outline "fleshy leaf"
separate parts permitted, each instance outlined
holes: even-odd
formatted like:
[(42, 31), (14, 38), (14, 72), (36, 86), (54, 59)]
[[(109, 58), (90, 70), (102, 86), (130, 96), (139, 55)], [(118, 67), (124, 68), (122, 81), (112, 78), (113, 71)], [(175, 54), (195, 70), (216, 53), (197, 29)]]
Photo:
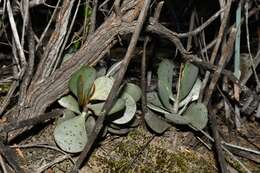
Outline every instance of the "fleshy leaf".
[(62, 117), (59, 117), (56, 122), (56, 124), (59, 124), (67, 120), (74, 118), (76, 115), (74, 114), (75, 113), (67, 109), (65, 109)]
[(152, 104), (149, 104), (148, 102), (147, 107), (154, 111), (159, 112), (163, 114), (169, 114), (170, 112), (160, 107), (156, 106)]
[(169, 102), (169, 98), (172, 97), (172, 83), (174, 71), (173, 72), (174, 65), (172, 62), (167, 59), (165, 59), (159, 64), (158, 71), (158, 88), (159, 96), (162, 101), (163, 104), (166, 108), (170, 110), (171, 108), (171, 106)]
[(88, 117), (85, 124), (86, 124), (86, 131), (88, 136), (92, 134), (91, 133), (94, 129), (96, 122), (94, 117), (92, 116), (88, 116)]
[(127, 83), (125, 87), (124, 88), (123, 93), (126, 93), (130, 95), (135, 101), (136, 103), (141, 97), (142, 93), (140, 87), (132, 83)]
[(106, 100), (113, 85), (114, 80), (108, 77), (103, 76), (98, 78), (97, 78), (94, 83), (95, 87), (95, 90), (93, 96), (92, 95), (91, 100), (102, 100), (102, 101)]
[(115, 63), (109, 68), (107, 73), (106, 76), (109, 77), (114, 77), (118, 72), (122, 63), (122, 61), (122, 60)]
[(198, 67), (190, 63), (186, 63), (184, 67), (181, 75), (179, 97), (179, 101), (183, 100), (187, 95), (188, 95), (197, 79), (198, 74), (199, 70)]
[[(125, 103), (124, 99), (120, 99), (120, 97), (113, 106), (109, 112), (108, 115), (110, 115), (114, 113), (118, 112), (124, 109), (125, 107)], [(104, 102), (101, 103), (91, 104), (88, 105), (88, 108), (92, 110), (96, 116), (100, 116), (101, 114), (102, 109), (104, 105)]]
[(155, 92), (148, 92), (147, 95), (147, 102), (152, 105), (153, 105), (162, 109), (165, 109), (160, 100), (157, 93)]
[(79, 114), (80, 114), (80, 112), (79, 105), (77, 101), (73, 96), (69, 95), (67, 96), (65, 96), (58, 100), (58, 103), (62, 106), (70, 110)]
[[(69, 81), (69, 88), (72, 93), (76, 96), (77, 96), (78, 100), (83, 100), (85, 101), (89, 95), (91, 89), (93, 85), (93, 83), (96, 77), (96, 70), (92, 67), (88, 67), (84, 66), (79, 69), (79, 70), (72, 74), (72, 75)], [(78, 91), (79, 89), (82, 90), (83, 93), (81, 93)], [(81, 82), (84, 85), (80, 85)], [(78, 94), (80, 93), (80, 95)], [(81, 95), (82, 94), (84, 95)]]
[(136, 108), (136, 103), (134, 99), (129, 94), (125, 93), (122, 97), (125, 101), (125, 108), (126, 106), (123, 116), (113, 121), (113, 123), (118, 124), (124, 124), (130, 122), (133, 118), (135, 114), (137, 107)]
[(192, 101), (194, 101), (198, 99), (199, 97), (201, 87), (202, 83), (200, 79), (197, 79), (193, 87), (188, 95), (179, 103), (179, 107), (185, 106), (187, 104)]
[(170, 111), (172, 109), (172, 105), (170, 103), (169, 97), (170, 87), (169, 89), (163, 81), (159, 81), (158, 79), (158, 92), (160, 99), (162, 102), (162, 103), (166, 109), (167, 108)]
[(154, 114), (153, 112), (148, 109), (148, 110), (144, 117), (147, 124), (153, 131), (159, 134), (161, 134), (166, 131), (170, 126), (171, 128), (171, 125), (165, 121), (161, 119), (158, 115)]
[(190, 105), (184, 113), (183, 117), (184, 117), (189, 120), (189, 125), (190, 125), (195, 128), (200, 130), (206, 127), (208, 120), (208, 111), (206, 106), (202, 103), (194, 103)]
[(182, 116), (178, 114), (170, 113), (172, 114), (165, 114), (165, 118), (169, 121), (175, 124), (188, 124), (189, 122), (186, 117)]
[(84, 113), (79, 116), (77, 116), (71, 119), (65, 121), (57, 125), (54, 131), (54, 137), (57, 144), (61, 149), (67, 152), (74, 153), (81, 152), (84, 148), (85, 144), (86, 144), (88, 139), (85, 126), (85, 117), (86, 115)]

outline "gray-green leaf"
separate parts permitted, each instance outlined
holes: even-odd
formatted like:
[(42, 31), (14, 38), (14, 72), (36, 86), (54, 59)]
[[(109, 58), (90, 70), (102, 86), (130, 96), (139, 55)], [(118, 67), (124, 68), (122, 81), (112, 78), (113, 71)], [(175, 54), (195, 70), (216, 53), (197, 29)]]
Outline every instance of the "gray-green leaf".
[(92, 116), (88, 116), (88, 117), (85, 124), (86, 124), (86, 131), (89, 138), (89, 134), (90, 136), (91, 134), (94, 129), (96, 122), (95, 118)]
[(159, 134), (161, 134), (166, 131), (170, 126), (171, 128), (171, 125), (165, 121), (161, 119), (158, 115), (154, 114), (153, 112), (148, 109), (148, 110), (144, 117), (147, 124), (153, 131)]
[(172, 83), (174, 71), (173, 70), (174, 66), (172, 62), (167, 59), (165, 59), (159, 64), (158, 71), (158, 90), (160, 98), (161, 99), (163, 104), (166, 108), (170, 110), (173, 109), (170, 107), (172, 107), (169, 102), (169, 98), (172, 97), (173, 97), (172, 90)]
[(172, 114), (165, 114), (165, 118), (169, 121), (175, 124), (188, 124), (189, 122), (186, 117), (182, 116), (178, 114), (170, 113)]
[(80, 112), (79, 105), (77, 101), (73, 96), (69, 95), (67, 96), (65, 96), (58, 100), (58, 103), (62, 106), (70, 110), (79, 114), (80, 114)]
[(182, 72), (181, 77), (180, 86), (179, 97), (179, 101), (183, 100), (189, 93), (192, 88), (194, 84), (197, 79), (198, 74), (199, 70), (198, 67), (190, 63), (186, 63)]
[(124, 88), (123, 93), (126, 93), (130, 95), (135, 101), (136, 103), (141, 97), (142, 93), (140, 87), (132, 83), (127, 83), (125, 87)]
[(184, 117), (189, 120), (189, 125), (190, 125), (195, 128), (200, 130), (206, 127), (208, 120), (208, 111), (206, 106), (202, 103), (194, 103), (190, 105), (184, 113), (183, 117)]
[(123, 116), (113, 121), (113, 123), (118, 124), (125, 124), (131, 121), (133, 118), (135, 114), (137, 108), (136, 105), (135, 101), (129, 94), (125, 93), (122, 97), (125, 101), (125, 107), (126, 107)]
[(65, 109), (62, 117), (59, 117), (56, 122), (56, 124), (59, 124), (67, 120), (74, 118), (76, 115), (74, 114), (75, 113), (67, 109)]
[(81, 152), (84, 148), (84, 147), (87, 142), (88, 138), (86, 133), (85, 122), (85, 114), (82, 114), (82, 115), (74, 117), (74, 118), (67, 120), (57, 125), (54, 131), (54, 137), (57, 144), (61, 149), (67, 152), (74, 153)]
[[(108, 115), (110, 115), (114, 113), (118, 112), (124, 109), (125, 107), (125, 103), (124, 99), (120, 99), (120, 97), (113, 106), (109, 112)], [(88, 105), (88, 108), (92, 110), (96, 116), (100, 116), (101, 114), (102, 109), (104, 105), (104, 102), (101, 103), (91, 104)]]
[(113, 85), (114, 80), (108, 77), (103, 76), (98, 78), (97, 78), (94, 83), (95, 87), (95, 90), (93, 96), (92, 95), (91, 100), (102, 100), (102, 101), (106, 100)]
[[(96, 70), (92, 67), (88, 67), (84, 66), (79, 69), (79, 70), (72, 74), (72, 75), (69, 81), (69, 88), (72, 93), (80, 100), (82, 100), (86, 99), (86, 98), (90, 92), (91, 89), (94, 81), (96, 77)], [(81, 92), (77, 90), (79, 90), (80, 88)]]

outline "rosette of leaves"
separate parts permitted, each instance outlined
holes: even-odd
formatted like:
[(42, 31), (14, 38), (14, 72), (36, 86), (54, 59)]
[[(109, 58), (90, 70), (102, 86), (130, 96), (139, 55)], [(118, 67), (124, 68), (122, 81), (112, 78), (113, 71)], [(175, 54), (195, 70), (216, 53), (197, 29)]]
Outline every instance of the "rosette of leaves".
[[(61, 149), (67, 152), (74, 153), (82, 151), (84, 147), (88, 140), (88, 138), (95, 125), (96, 117), (101, 115), (102, 108), (108, 96), (114, 82), (114, 79), (108, 76), (97, 77), (97, 73), (95, 69), (91, 67), (84, 66), (72, 75), (69, 81), (69, 89), (72, 94), (65, 96), (58, 100), (58, 103), (62, 106), (66, 108), (62, 117), (57, 120), (56, 125), (54, 132), (54, 137), (57, 144)], [(122, 125), (129, 123), (134, 117), (136, 110), (136, 102), (140, 99), (141, 93), (140, 88), (136, 85), (132, 83), (127, 83), (123, 88), (121, 93), (108, 113), (108, 118), (113, 125), (117, 128)]]
[(155, 91), (147, 93), (147, 97), (148, 107), (150, 110), (146, 113), (145, 118), (147, 124), (151, 129), (157, 133), (162, 133), (170, 127), (170, 123), (188, 125), (196, 130), (200, 130), (204, 128), (207, 124), (208, 118), (208, 112), (206, 107), (204, 104), (194, 102), (198, 99), (201, 86), (201, 82), (198, 76), (199, 68), (190, 63), (186, 63), (181, 70), (176, 88), (177, 93), (174, 95), (172, 88), (173, 78), (173, 73), (174, 65), (169, 59), (164, 59), (159, 65), (157, 73), (158, 77), (158, 92)]

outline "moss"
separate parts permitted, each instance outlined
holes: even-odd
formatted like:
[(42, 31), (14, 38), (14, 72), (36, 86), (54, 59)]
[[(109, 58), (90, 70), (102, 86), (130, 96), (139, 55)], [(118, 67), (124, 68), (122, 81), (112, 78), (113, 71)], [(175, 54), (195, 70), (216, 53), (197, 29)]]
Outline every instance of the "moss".
[(118, 142), (113, 142), (115, 146), (108, 146), (109, 149), (107, 150), (106, 154), (102, 153), (99, 149), (94, 155), (91, 160), (91, 162), (100, 162), (94, 165), (102, 165), (102, 172), (123, 172), (132, 173), (136, 172), (149, 173), (157, 172), (190, 173), (195, 172), (212, 173), (217, 172), (214, 166), (215, 164), (213, 160), (201, 156), (200, 154), (193, 151), (185, 150), (179, 150), (173, 151), (164, 147), (164, 144), (160, 142), (161, 143), (151, 143), (145, 147), (144, 146), (151, 137), (151, 134), (147, 133), (142, 129), (138, 128), (132, 132), (126, 137), (122, 140)]

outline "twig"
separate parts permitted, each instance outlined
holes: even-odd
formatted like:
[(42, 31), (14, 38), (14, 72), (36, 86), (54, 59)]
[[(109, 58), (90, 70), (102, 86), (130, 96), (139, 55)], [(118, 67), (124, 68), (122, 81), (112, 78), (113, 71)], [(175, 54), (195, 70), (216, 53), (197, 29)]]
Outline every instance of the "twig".
[[(209, 113), (209, 120), (211, 127), (214, 140), (215, 144), (216, 152), (217, 156), (218, 160), (217, 158), (219, 164), (221, 173), (228, 173), (226, 163), (224, 156), (224, 154), (221, 147), (221, 142), (217, 128), (217, 122), (216, 117), (214, 113), (210, 113), (210, 110)], [(211, 108), (211, 106), (209, 106), (209, 111)]]
[[(227, 1), (226, 6), (223, 17), (221, 25), (219, 31), (214, 48), (211, 55), (210, 59), (210, 63), (213, 64), (214, 64), (217, 54), (219, 50), (220, 45), (224, 34), (224, 31), (226, 27), (229, 17), (229, 14), (231, 6), (232, 1)], [(210, 73), (207, 71), (205, 75), (205, 77), (202, 83), (203, 83), (202, 90), (204, 90), (206, 86), (206, 85), (208, 82)], [(206, 96), (205, 97), (207, 100)]]
[(54, 10), (50, 19), (49, 20), (49, 21), (42, 34), (41, 35), (41, 36), (36, 46), (36, 52), (41, 45), (42, 43), (42, 41), (46, 35), (47, 32), (51, 24), (54, 19), (54, 17), (55, 17), (58, 10), (59, 2), (60, 4), (61, 0), (58, 0), (58, 1)]
[(73, 27), (77, 16), (80, 4), (81, 1), (79, 0), (77, 4), (76, 9), (73, 16), (71, 23), (70, 21), (70, 26), (68, 30), (64, 39), (63, 44), (60, 49), (60, 51), (55, 64), (53, 69), (53, 73), (54, 72), (59, 64), (62, 60), (62, 58), (61, 58), (64, 52), (64, 50), (66, 46), (68, 40)]
[(63, 110), (59, 109), (56, 109), (51, 112), (42, 114), (41, 115), (30, 119), (18, 121), (16, 120), (12, 122), (2, 125), (0, 125), (0, 133), (3, 132), (9, 132), (18, 129), (23, 128), (25, 127), (34, 125), (45, 121), (51, 119), (55, 118), (59, 116), (63, 113)]
[(26, 69), (24, 77), (22, 82), (20, 86), (20, 93), (18, 103), (20, 106), (24, 106), (24, 102), (27, 92), (28, 87), (32, 78), (32, 77), (34, 70), (35, 52), (35, 46), (34, 33), (32, 27), (30, 16), (28, 13), (28, 25), (27, 27), (28, 31), (27, 36), (29, 56), (29, 61), (28, 68)]
[[(146, 65), (147, 61), (146, 60), (147, 56), (146, 52), (147, 46), (148, 41), (149, 43), (149, 38), (148, 35), (145, 39), (143, 46), (143, 52), (141, 64), (141, 85), (142, 93), (143, 93), (141, 97), (142, 107), (142, 111), (144, 116), (146, 112), (147, 110), (147, 106), (146, 108), (147, 103), (146, 90), (147, 86), (146, 75)], [(142, 118), (142, 123), (144, 123), (144, 117), (143, 115)]]
[(72, 173), (76, 173), (84, 160), (89, 153), (90, 150), (97, 137), (103, 126), (104, 121), (107, 113), (110, 109), (112, 105), (122, 80), (127, 69), (129, 63), (131, 59), (139, 36), (145, 19), (148, 11), (150, 2), (152, 0), (145, 0), (144, 5), (141, 11), (137, 21), (136, 27), (131, 39), (130, 43), (123, 61), (119, 72), (114, 84), (104, 105), (102, 111), (101, 116), (98, 117), (95, 127), (95, 129), (93, 130), (88, 142), (84, 148), (83, 152), (80, 155), (72, 171)]
[(63, 155), (59, 157), (53, 160), (53, 161), (46, 164), (42, 166), (36, 170), (36, 173), (40, 173), (44, 171), (50, 167), (56, 164), (65, 160), (69, 158), (69, 155)]
[(257, 85), (256, 90), (258, 93), (260, 90), (260, 81), (257, 75), (255, 63), (254, 65), (254, 61), (252, 57), (250, 45), (249, 33), (248, 22), (248, 13), (249, 3), (247, 0), (245, 3), (245, 11), (246, 15), (245, 17), (246, 29), (247, 37), (246, 35), (247, 41), (247, 46), (250, 60), (252, 68), (252, 69), (256, 82)]
[(226, 64), (228, 59), (230, 59), (231, 56), (233, 52), (234, 43), (236, 35), (236, 31), (237, 31), (234, 27), (230, 34), (228, 41), (224, 49), (223, 54), (220, 59), (219, 62), (219, 64), (215, 72), (214, 73), (210, 83), (208, 89), (205, 94), (204, 103), (206, 105), (208, 104), (215, 87), (216, 84), (220, 76), (221, 72)]
[(25, 33), (26, 31), (29, 19), (29, 0), (24, 0), (20, 2), (20, 10), (22, 15), (23, 21), (22, 32), (21, 41), (21, 45), (23, 49), (24, 47)]
[[(226, 151), (228, 155), (230, 155), (232, 159), (234, 159), (238, 164), (239, 162), (239, 164), (247, 173), (251, 173), (251, 171), (246, 168), (244, 164), (233, 155), (225, 146), (221, 145), (221, 148)], [(208, 134), (202, 130), (199, 131), (205, 136), (212, 142), (214, 142), (214, 139)]]
[(97, 12), (98, 0), (93, 0), (92, 3), (92, 11), (91, 20), (91, 24), (89, 33), (90, 35), (94, 33), (96, 26), (96, 20)]
[(42, 58), (39, 64), (35, 75), (34, 76), (34, 81), (39, 83), (43, 82), (53, 73), (55, 69), (54, 70), (55, 65), (58, 60), (58, 56), (63, 43), (64, 43), (64, 39), (67, 32), (68, 31), (69, 19), (72, 12), (72, 8), (74, 4), (75, 0), (67, 0), (63, 1), (62, 7), (59, 12), (56, 21), (55, 29), (50, 38)]
[(188, 33), (176, 33), (176, 36), (180, 38), (186, 38), (184, 37), (194, 36), (201, 32), (203, 30), (215, 20), (217, 19), (222, 12), (224, 12), (224, 9), (221, 9), (212, 16), (205, 22), (200, 26), (195, 29), (195, 30), (187, 32)]
[(24, 173), (24, 171), (19, 165), (17, 162), (18, 158), (17, 160), (16, 153), (14, 151), (7, 146), (5, 145), (1, 142), (0, 143), (0, 152), (1, 154), (7, 161), (17, 173)]
[(6, 168), (5, 163), (1, 155), (0, 156), (0, 161), (1, 167), (3, 171), (3, 173), (8, 173)]
[[(9, 18), (9, 20), (13, 34), (13, 35), (15, 42), (17, 48), (21, 63), (22, 67), (22, 68), (26, 68), (27, 64), (24, 52), (22, 47), (20, 41), (18, 33), (14, 19), (13, 12), (12, 14), (12, 9), (10, 4), (10, 0), (7, 0), (7, 10)], [(21, 75), (23, 75), (22, 73)]]

